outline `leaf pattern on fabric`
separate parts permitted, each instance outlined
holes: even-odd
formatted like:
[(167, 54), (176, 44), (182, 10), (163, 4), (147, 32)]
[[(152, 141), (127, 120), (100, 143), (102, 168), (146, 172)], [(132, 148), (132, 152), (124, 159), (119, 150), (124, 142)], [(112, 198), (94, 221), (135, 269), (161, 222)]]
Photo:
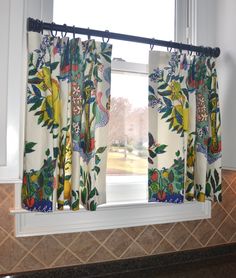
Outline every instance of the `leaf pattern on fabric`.
[[(172, 193), (183, 194), (184, 187), (186, 200), (193, 200), (204, 201), (207, 199), (221, 201), (221, 140), (220, 129), (221, 125), (220, 116), (217, 77), (214, 59), (202, 56), (173, 53), (167, 59), (167, 55), (163, 52), (157, 52), (151, 51), (149, 59), (149, 125), (149, 155), (148, 159), (149, 165), (149, 201), (162, 201), (175, 202), (174, 198), (170, 197), (170, 190), (168, 190), (168, 183), (173, 186)], [(174, 157), (178, 154), (181, 159), (182, 172), (178, 172), (178, 176), (173, 170), (173, 167), (180, 162)], [(163, 154), (156, 151), (158, 145), (155, 140), (162, 142), (165, 147)], [(166, 175), (171, 172), (171, 177), (178, 177), (172, 181)], [(164, 173), (166, 177), (162, 178)], [(183, 200), (182, 197), (177, 200)], [(153, 177), (157, 180), (154, 182)], [(179, 191), (175, 190), (179, 187)]]
[[(155, 201), (160, 202), (171, 202), (176, 203), (183, 202), (183, 185), (184, 179), (183, 181), (184, 171), (184, 159), (180, 157), (180, 151), (176, 151), (176, 156), (171, 167), (167, 168), (163, 167), (162, 169), (153, 168), (149, 167), (148, 174), (149, 201), (151, 202)], [(149, 134), (149, 163), (154, 164), (152, 159), (157, 156), (157, 157), (162, 154), (166, 152), (165, 150), (167, 146), (163, 144), (161, 145), (155, 143), (152, 134)], [(151, 151), (155, 148), (155, 152)]]
[[(22, 189), (22, 206), (27, 209), (37, 211), (50, 211), (56, 207), (63, 210), (65, 206), (69, 206), (71, 210), (78, 210), (81, 204), (89, 210), (95, 210), (98, 204), (104, 202), (105, 197), (99, 194), (99, 188), (105, 187), (105, 167), (106, 163), (102, 163), (106, 158), (107, 153), (106, 144), (107, 125), (109, 121), (110, 94), (111, 54), (111, 45), (90, 40), (83, 42), (78, 38), (74, 39), (64, 38), (56, 38), (46, 35), (29, 32), (28, 37), (29, 52), (28, 69), (27, 105), (24, 168), (24, 181)], [(47, 158), (43, 157), (44, 152)]]

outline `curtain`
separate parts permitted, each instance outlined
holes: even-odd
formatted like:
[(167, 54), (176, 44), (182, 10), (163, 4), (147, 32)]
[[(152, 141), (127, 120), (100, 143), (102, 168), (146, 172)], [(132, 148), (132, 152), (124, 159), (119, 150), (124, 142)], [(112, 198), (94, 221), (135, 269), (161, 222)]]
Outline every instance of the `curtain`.
[(213, 58), (203, 56), (183, 54), (175, 52), (170, 53), (155, 51), (151, 51), (149, 55), (149, 136), (148, 178), (149, 198), (149, 202), (163, 202), (180, 203), (186, 200), (195, 200), (203, 202), (207, 199), (221, 201), (221, 147), (219, 98), (218, 93), (217, 76), (215, 62)]
[(111, 45), (90, 40), (82, 42), (79, 38), (70, 39), (66, 37), (62, 38), (39, 34), (34, 32), (28, 32), (28, 78), (25, 129), (24, 169), (22, 191), (22, 205), (25, 209), (44, 212), (54, 210), (55, 208), (62, 209), (68, 205), (73, 210), (78, 210), (81, 203), (87, 210), (96, 210), (97, 205), (105, 202), (105, 189), (107, 146), (107, 125), (109, 121), (110, 94), (111, 56), (112, 49)]

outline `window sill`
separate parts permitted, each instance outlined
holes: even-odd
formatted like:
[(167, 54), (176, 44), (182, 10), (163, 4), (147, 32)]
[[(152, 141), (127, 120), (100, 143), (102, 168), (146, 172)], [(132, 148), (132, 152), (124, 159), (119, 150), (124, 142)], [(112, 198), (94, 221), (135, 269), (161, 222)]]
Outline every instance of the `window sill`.
[(29, 212), (22, 209), (14, 209), (10, 212), (15, 215), (16, 221), (15, 233), (16, 237), (21, 237), (42, 235), (66, 233), (90, 231), (128, 227), (156, 224), (170, 223), (184, 221), (211, 218), (211, 201), (206, 201), (205, 203), (193, 202), (178, 204), (156, 203), (143, 203), (121, 204), (108, 204), (97, 207), (97, 211), (91, 212), (81, 208), (79, 212), (74, 212), (67, 210), (48, 213)]

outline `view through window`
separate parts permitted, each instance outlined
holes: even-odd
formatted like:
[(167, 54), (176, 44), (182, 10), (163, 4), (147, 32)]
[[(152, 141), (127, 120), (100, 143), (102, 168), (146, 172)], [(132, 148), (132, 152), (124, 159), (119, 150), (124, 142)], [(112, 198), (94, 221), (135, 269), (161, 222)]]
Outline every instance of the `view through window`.
[[(109, 147), (107, 169), (107, 202), (126, 202), (147, 201), (147, 179), (148, 129), (148, 77), (147, 73), (140, 74), (124, 71), (120, 67), (119, 72), (112, 70), (111, 83), (111, 101), (109, 131)], [(112, 32), (121, 33), (165, 40), (174, 40), (175, 4), (175, 0), (149, 0), (145, 1), (125, 0), (116, 1), (102, 0), (98, 1), (94, 0), (86, 1), (66, 0), (54, 0), (54, 14), (53, 21), (59, 24), (75, 25), (79, 27), (100, 30), (108, 30)], [(113, 45), (112, 56), (114, 60), (121, 60), (129, 67), (129, 62), (136, 63), (137, 67), (141, 64), (148, 64), (148, 57), (149, 45), (113, 40), (109, 41)], [(155, 46), (154, 50), (167, 50), (160, 47)], [(86, 40), (87, 36), (77, 35)], [(98, 41), (102, 38), (94, 38)]]

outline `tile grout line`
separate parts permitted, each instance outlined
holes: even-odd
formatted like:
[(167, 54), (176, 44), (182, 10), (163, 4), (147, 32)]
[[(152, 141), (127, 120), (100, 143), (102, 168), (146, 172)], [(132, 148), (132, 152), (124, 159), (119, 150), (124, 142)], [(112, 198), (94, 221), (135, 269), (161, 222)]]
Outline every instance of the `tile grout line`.
[(13, 269), (14, 269), (29, 255), (33, 256), (36, 260), (44, 266), (46, 267), (44, 268), (48, 267), (39, 259), (31, 252), (34, 248), (34, 247), (38, 245), (44, 237), (43, 237), (34, 245), (28, 250), (23, 244), (14, 237), (10, 235), (11, 237), (15, 242), (15, 239), (17, 243), (26, 250), (26, 254), (22, 257), (14, 267)]
[(137, 241), (149, 226), (150, 225), (146, 226), (145, 227), (141, 233), (135, 238), (132, 238), (129, 234), (129, 233), (122, 229), (124, 233), (126, 233), (129, 237), (130, 238), (131, 238), (132, 242), (133, 243), (129, 245), (120, 256), (121, 259), (122, 257), (130, 247), (131, 245), (135, 243), (136, 244), (143, 250), (146, 255), (148, 255), (148, 253)]
[[(91, 236), (92, 236), (100, 243), (100, 247), (103, 247), (105, 249), (112, 255), (117, 259), (119, 259), (119, 257), (114, 254), (111, 250), (108, 250), (110, 249), (106, 247), (105, 244), (109, 239), (115, 232), (117, 229), (113, 229), (109, 236), (102, 242), (100, 240), (96, 239), (96, 238), (91, 232)], [(95, 254), (94, 252), (93, 256)]]
[[(70, 245), (71, 247), (75, 241), (79, 239), (81, 233), (78, 233), (74, 239), (72, 241), (67, 247), (63, 245), (60, 241), (60, 240), (55, 237), (53, 238), (58, 242), (59, 242), (60, 245), (67, 251), (74, 255), (82, 264), (84, 264), (87, 262), (82, 259), (74, 252), (70, 249)], [(53, 261), (55, 262), (60, 255)], [(63, 249), (63, 254), (64, 252), (64, 251)]]

